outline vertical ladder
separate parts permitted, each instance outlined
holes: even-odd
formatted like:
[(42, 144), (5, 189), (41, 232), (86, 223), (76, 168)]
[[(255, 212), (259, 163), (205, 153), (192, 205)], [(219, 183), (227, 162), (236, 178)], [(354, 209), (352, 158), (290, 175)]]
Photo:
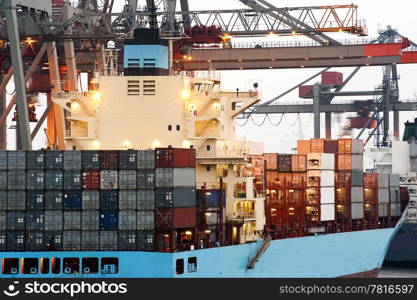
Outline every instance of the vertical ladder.
[(269, 235), (268, 235), (263, 239), (261, 244), (257, 250), (256, 254), (253, 257), (249, 262), (247, 266), (248, 269), (254, 269), (256, 264), (259, 260), (262, 255), (268, 248), (270, 244), (271, 240), (271, 236)]

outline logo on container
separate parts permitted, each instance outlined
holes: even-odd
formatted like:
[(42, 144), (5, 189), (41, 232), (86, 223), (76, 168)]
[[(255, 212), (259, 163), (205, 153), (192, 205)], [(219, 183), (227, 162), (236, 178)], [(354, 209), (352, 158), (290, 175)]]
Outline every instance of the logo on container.
[(8, 287), (8, 289), (3, 291), (5, 295), (12, 297), (17, 296), (20, 292), (21, 291), (17, 290), (16, 286), (17, 286), (19, 282), (18, 281), (14, 281), (12, 285), (11, 283)]

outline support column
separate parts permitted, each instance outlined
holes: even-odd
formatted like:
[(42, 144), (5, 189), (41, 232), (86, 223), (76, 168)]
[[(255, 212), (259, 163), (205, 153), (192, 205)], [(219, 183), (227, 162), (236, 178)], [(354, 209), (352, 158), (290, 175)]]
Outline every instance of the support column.
[(188, 0), (180, 0), (181, 10), (183, 12), (182, 16), (183, 26), (186, 27), (191, 27), (191, 22), (189, 14), (188, 15), (189, 9), (189, 5)]
[(68, 88), (70, 92), (73, 92), (78, 90), (77, 82), (77, 73), (75, 60), (75, 56), (74, 45), (72, 40), (67, 40), (65, 41), (64, 42), (64, 47), (66, 59), (67, 72)]
[(21, 150), (31, 150), (32, 146), (30, 132), (26, 91), (23, 66), (18, 29), (17, 21), (16, 8), (12, 0), (5, 0), (3, 9), (5, 11), (7, 23), (7, 29), (9, 40), (14, 73), (13, 72), (14, 78), (16, 94), (16, 103), (18, 111), (18, 120), (17, 125), (20, 131), (20, 136)]
[[(65, 40), (64, 43), (64, 48), (66, 61), (67, 71), (68, 88), (70, 92), (73, 92), (78, 90), (77, 72), (76, 65), (76, 57), (74, 48), (74, 44), (73, 40)], [(70, 6), (69, 5), (65, 5), (64, 10), (64, 20), (66, 21), (71, 18), (71, 16), (69, 10)]]
[[(399, 131), (400, 123), (400, 118), (399, 111), (395, 111), (395, 105), (393, 105), (393, 136), (396, 141), (400, 140), (400, 135)], [(392, 78), (395, 82), (396, 86), (395, 90), (392, 92), (394, 93), (393, 98), (393, 104), (394, 104), (399, 101), (399, 93), (398, 76), (397, 67), (395, 63), (393, 66), (392, 64)]]
[(316, 83), (314, 86), (313, 91), (313, 102), (314, 122), (314, 138), (320, 138), (320, 96), (321, 88), (320, 84)]
[(332, 137), (331, 126), (332, 126), (331, 122), (332, 120), (332, 116), (331, 112), (326, 112), (325, 115), (325, 131), (326, 139), (331, 139)]
[[(55, 103), (52, 103), (53, 107), (51, 114), (53, 114), (53, 125), (52, 122), (52, 118), (48, 115), (48, 134), (52, 140), (55, 144), (59, 150), (65, 150), (65, 121), (62, 107)], [(47, 43), (47, 51), (49, 67), (50, 76), (51, 82), (53, 86), (52, 94), (62, 92), (59, 70), (57, 51), (56, 43), (52, 41)], [(52, 131), (55, 135), (50, 135)], [(52, 98), (47, 98), (50, 99), (52, 100)], [(51, 128), (49, 126), (53, 127)]]
[(384, 82), (383, 87), (384, 85), (384, 92), (382, 102), (383, 100), (383, 146), (387, 146), (388, 144), (389, 127), (390, 119), (389, 112), (390, 114), (389, 108), (391, 93), (390, 83), (391, 79), (391, 73), (392, 69), (391, 66), (385, 66), (384, 73)]

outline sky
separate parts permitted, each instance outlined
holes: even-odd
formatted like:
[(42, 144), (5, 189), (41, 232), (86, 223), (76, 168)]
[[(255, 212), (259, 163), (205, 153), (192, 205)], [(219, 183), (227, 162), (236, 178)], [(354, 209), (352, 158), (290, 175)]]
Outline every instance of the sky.
[[(286, 114), (279, 126), (272, 126), (268, 119), (263, 126), (255, 126), (261, 124), (265, 116), (257, 115), (247, 122), (243, 120), (237, 120), (238, 124), (247, 124), (244, 126), (237, 126), (239, 138), (255, 141), (265, 142), (265, 152), (291, 152), (295, 145), (297, 139), (313, 138), (313, 119), (311, 114), (300, 115), (292, 114)], [(367, 25), (369, 38), (376, 37), (379, 31), (390, 25), (404, 35), (417, 43), (417, 22), (415, 18), (415, 12), (417, 8), (417, 0), (400, 0), (396, 1), (380, 0), (355, 0), (354, 4), (358, 5), (359, 19), (364, 19)], [(253, 82), (258, 82), (262, 97), (262, 101), (267, 101), (310, 76), (318, 71), (318, 69), (287, 69), (285, 70), (252, 70), (224, 71), (220, 72), (223, 89), (236, 90), (237, 87), (242, 91), (251, 87)], [(363, 67), (344, 89), (346, 90), (373, 90), (382, 80), (382, 67)], [(400, 99), (417, 99), (417, 86), (416, 81), (417, 65), (398, 65), (400, 79), (399, 83), (400, 91)], [(190, 10), (230, 9), (245, 7), (238, 0), (217, 0), (205, 1), (189, 0)], [(330, 1), (318, 0), (270, 0), (269, 2), (277, 7), (308, 6), (350, 4), (349, 1), (334, 0)], [(333, 122), (333, 138), (337, 138), (340, 129), (345, 123), (346, 114), (342, 115), (334, 115)], [(417, 111), (408, 113), (400, 113), (400, 124), (417, 117)], [(285, 102), (300, 101), (296, 90), (279, 100)], [(336, 39), (353, 39), (357, 37), (338, 33), (330, 36)], [(126, 1), (122, 0), (115, 0), (115, 11), (120, 11)], [(335, 68), (331, 70), (343, 72), (346, 77), (353, 68)], [(276, 37), (276, 41), (291, 41), (295, 37)], [(13, 150), (14, 144), (13, 134), (9, 134), (9, 148)], [(269, 116), (273, 123), (277, 124), (281, 116)], [(139, 0), (139, 5), (145, 5), (145, 1)], [(42, 143), (40, 139), (35, 144)], [(324, 128), (322, 128), (322, 136), (324, 133)], [(234, 39), (238, 41), (242, 39)], [(314, 79), (311, 83), (315, 83)]]

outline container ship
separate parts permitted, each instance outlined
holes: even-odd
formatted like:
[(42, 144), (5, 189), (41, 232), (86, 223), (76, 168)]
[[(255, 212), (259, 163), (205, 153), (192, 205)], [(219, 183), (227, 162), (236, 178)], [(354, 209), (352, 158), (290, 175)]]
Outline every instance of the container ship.
[(408, 204), (404, 218), (404, 222), (396, 234), (391, 244), (386, 257), (386, 264), (399, 266), (403, 265), (408, 267), (417, 263), (417, 160), (417, 146), (416, 139), (417, 119), (412, 122), (406, 122), (402, 141), (393, 141), (389, 146), (378, 149), (374, 149), (367, 154), (372, 162), (375, 170), (380, 173), (390, 173), (394, 172), (399, 174), (400, 188), (408, 191), (408, 198), (403, 200), (402, 207), (403, 211)]
[[(123, 59), (124, 73), (98, 74), (90, 80), (89, 93), (53, 91), (51, 100), (56, 111), (63, 110), (61, 126), (57, 126), (59, 114), (47, 131), (49, 147), (35, 151), (0, 151), (0, 245), (2, 264), (1, 278), (127, 278), (241, 277), (246, 278), (275, 277), (312, 277), (375, 276), (380, 269), (391, 241), (404, 220), (401, 204), (408, 200), (408, 190), (400, 188), (399, 175), (371, 172), (363, 173), (363, 140), (347, 139), (332, 140), (318, 139), (298, 141), (297, 154), (264, 153), (262, 144), (237, 140), (235, 136), (235, 117), (261, 100), (259, 90), (226, 92), (220, 89), (220, 79), (210, 73), (202, 77), (195, 74), (173, 74), (169, 65), (169, 44), (159, 37), (158, 30), (136, 28), (133, 38), (124, 40)], [(59, 140), (58, 131), (65, 129), (65, 143)]]

